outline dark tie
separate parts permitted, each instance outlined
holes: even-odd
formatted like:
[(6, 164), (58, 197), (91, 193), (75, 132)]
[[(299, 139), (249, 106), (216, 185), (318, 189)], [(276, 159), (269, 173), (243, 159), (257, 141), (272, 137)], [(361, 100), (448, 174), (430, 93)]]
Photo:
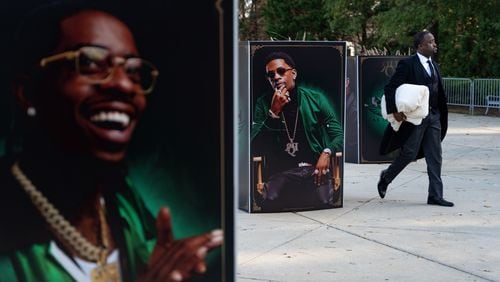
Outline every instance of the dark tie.
[(430, 70), (431, 78), (434, 78), (434, 69), (432, 64), (430, 60), (427, 60), (427, 62), (429, 65)]
[(431, 73), (430, 77), (432, 81), (432, 83), (430, 89), (429, 105), (431, 108), (435, 108), (437, 105), (438, 84), (438, 80), (436, 75), (435, 70), (431, 61), (429, 60), (427, 60), (428, 65), (429, 63), (430, 75)]

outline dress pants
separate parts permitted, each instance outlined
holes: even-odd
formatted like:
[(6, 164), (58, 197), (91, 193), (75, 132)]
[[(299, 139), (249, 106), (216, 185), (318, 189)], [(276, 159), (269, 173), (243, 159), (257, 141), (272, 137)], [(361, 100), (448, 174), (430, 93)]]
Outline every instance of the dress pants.
[(388, 184), (411, 162), (415, 160), (421, 146), (422, 146), (427, 167), (427, 172), (429, 180), (428, 196), (431, 198), (443, 198), (443, 186), (441, 178), (442, 159), (441, 136), (441, 130), (440, 115), (438, 109), (433, 108), (429, 110), (429, 115), (424, 119), (420, 125), (416, 126), (411, 135), (401, 149), (400, 153), (387, 169), (383, 171), (382, 176)]

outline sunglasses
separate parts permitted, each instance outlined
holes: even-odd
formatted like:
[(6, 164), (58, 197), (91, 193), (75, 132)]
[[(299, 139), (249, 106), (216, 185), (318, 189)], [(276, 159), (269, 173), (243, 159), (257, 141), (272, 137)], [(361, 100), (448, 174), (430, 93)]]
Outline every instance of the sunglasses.
[(276, 71), (270, 71), (266, 73), (266, 75), (269, 79), (273, 79), (277, 73), (280, 77), (284, 76), (287, 71), (293, 70), (293, 68), (280, 68), (282, 67), (278, 68), (277, 67)]

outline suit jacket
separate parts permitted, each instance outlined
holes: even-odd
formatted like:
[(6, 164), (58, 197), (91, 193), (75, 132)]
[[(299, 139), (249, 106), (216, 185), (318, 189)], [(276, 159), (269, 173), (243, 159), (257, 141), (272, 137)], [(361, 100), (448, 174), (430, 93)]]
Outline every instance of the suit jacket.
[[(386, 100), (387, 114), (398, 112), (395, 101), (395, 94), (397, 87), (405, 83), (429, 86), (430, 92), (432, 88), (432, 80), (428, 75), (425, 69), (420, 62), (417, 54), (399, 61), (398, 65), (394, 74), (384, 89), (384, 93)], [(380, 154), (387, 154), (403, 146), (416, 126), (408, 122), (403, 122), (400, 128), (397, 132), (388, 124), (385, 130), (380, 147)], [(443, 86), (439, 67), (434, 61), (433, 64), (438, 80), (438, 108), (440, 112), (441, 132), (441, 140), (443, 140), (446, 134), (448, 125), (448, 117), (447, 98)], [(423, 157), (423, 152), (421, 146), (417, 158)]]

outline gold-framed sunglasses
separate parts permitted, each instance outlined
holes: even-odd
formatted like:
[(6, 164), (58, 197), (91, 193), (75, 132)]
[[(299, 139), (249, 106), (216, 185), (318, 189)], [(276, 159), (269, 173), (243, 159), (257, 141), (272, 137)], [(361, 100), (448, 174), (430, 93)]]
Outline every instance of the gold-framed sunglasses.
[(104, 83), (112, 79), (116, 67), (123, 66), (126, 74), (132, 81), (140, 86), (144, 94), (148, 94), (153, 91), (159, 72), (157, 68), (150, 62), (138, 57), (125, 57), (113, 56), (109, 50), (105, 48), (96, 46), (83, 46), (76, 50), (67, 51), (41, 59), (39, 66), (43, 68), (52, 63), (63, 60), (73, 61), (76, 73), (88, 78), (91, 83)]
[(280, 67), (275, 70), (277, 71), (270, 71), (266, 73), (266, 77), (270, 79), (274, 79), (275, 75), (277, 74), (282, 77), (286, 74), (285, 73), (291, 70), (293, 70), (293, 68), (286, 68)]

